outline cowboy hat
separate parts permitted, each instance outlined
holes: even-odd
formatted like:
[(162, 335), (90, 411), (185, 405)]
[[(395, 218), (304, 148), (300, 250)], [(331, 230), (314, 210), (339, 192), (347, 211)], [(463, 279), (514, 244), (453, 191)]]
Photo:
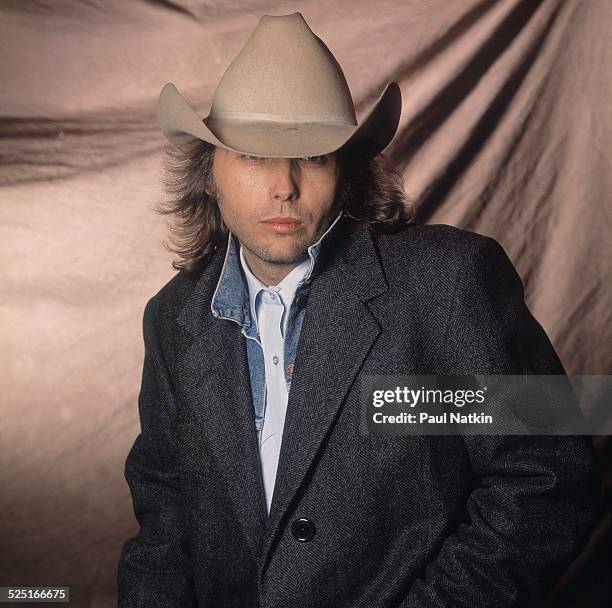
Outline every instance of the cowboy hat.
[(172, 84), (167, 82), (159, 95), (157, 117), (159, 128), (171, 143), (180, 144), (195, 137), (234, 152), (255, 156), (296, 158), (323, 155), (337, 151), (342, 147), (367, 140), (373, 153), (384, 149), (396, 133), (401, 111), (401, 93), (398, 84), (391, 81), (358, 125), (352, 97), (342, 69), (323, 41), (312, 32), (301, 14), (296, 12), (288, 15), (276, 16), (264, 15), (243, 47), (224, 73), (215, 91), (209, 115), (202, 120)]

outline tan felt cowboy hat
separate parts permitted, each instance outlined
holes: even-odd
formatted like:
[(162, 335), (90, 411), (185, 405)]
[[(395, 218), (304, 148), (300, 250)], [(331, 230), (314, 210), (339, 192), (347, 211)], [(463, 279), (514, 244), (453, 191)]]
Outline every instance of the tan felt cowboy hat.
[(224, 73), (215, 91), (209, 115), (202, 120), (170, 82), (164, 86), (159, 97), (157, 118), (160, 129), (171, 143), (179, 144), (195, 137), (237, 153), (255, 156), (296, 158), (321, 155), (334, 152), (345, 146), (368, 139), (372, 153), (384, 149), (396, 133), (401, 111), (401, 92), (396, 82), (390, 82), (358, 126), (352, 97), (342, 69), (323, 41), (312, 32), (301, 14), (296, 12), (288, 15), (277, 16), (264, 15), (242, 49)]

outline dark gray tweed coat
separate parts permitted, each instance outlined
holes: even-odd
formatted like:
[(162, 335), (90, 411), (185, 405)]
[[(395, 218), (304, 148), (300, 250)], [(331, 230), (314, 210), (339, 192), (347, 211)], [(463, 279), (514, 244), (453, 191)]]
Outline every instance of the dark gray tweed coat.
[[(377, 436), (361, 434), (359, 377), (363, 374), (432, 374), (563, 373), (563, 368), (545, 333), (524, 303), (522, 282), (501, 246), (492, 239), (444, 225), (410, 226), (397, 235), (376, 235), (345, 217), (338, 224), (327, 262), (312, 284), (296, 358), (271, 514), (267, 519), (258, 462), (245, 340), (237, 323), (215, 319), (209, 307), (227, 246), (220, 247), (201, 273), (178, 273), (147, 304), (144, 315), (145, 357), (139, 408), (142, 430), (128, 455), (125, 471), (141, 532), (124, 544), (118, 566), (119, 607), (379, 608), (537, 606), (553, 580), (586, 542), (594, 517), (596, 491), (590, 442), (587, 437)], [(293, 523), (302, 517), (309, 520), (300, 528)]]

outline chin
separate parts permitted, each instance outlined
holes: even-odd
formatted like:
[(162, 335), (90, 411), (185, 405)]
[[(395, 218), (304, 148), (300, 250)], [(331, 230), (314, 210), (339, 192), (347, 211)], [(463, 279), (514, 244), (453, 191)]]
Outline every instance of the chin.
[(270, 247), (268, 250), (269, 255), (267, 256), (269, 262), (279, 264), (288, 264), (300, 262), (307, 257), (307, 250), (294, 245), (289, 247)]

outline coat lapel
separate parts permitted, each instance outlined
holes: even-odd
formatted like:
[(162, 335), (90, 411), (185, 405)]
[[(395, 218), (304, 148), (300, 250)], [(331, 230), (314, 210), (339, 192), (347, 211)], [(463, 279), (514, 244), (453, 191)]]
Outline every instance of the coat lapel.
[(290, 506), (314, 461), (339, 413), (342, 403), (380, 332), (380, 325), (365, 303), (388, 289), (372, 238), (367, 229), (343, 218), (332, 238), (333, 242), (328, 260), (321, 273), (313, 280), (300, 336), (289, 397), (273, 498), (265, 533), (260, 575), (264, 574), (273, 547), (291, 512)]

